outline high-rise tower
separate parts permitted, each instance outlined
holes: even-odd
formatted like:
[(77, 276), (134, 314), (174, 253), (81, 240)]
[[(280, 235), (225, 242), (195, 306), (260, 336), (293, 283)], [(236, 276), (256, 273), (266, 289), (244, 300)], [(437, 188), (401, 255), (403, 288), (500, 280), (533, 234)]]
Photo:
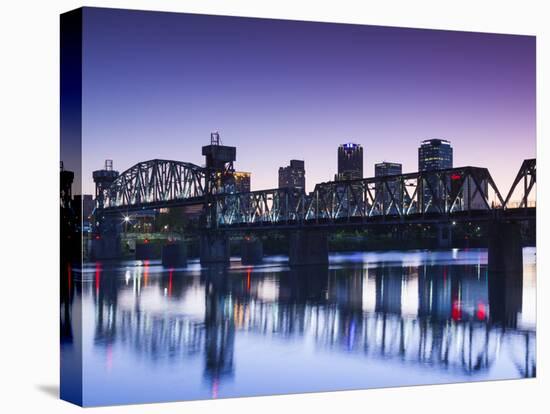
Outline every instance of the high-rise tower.
[[(440, 139), (423, 140), (418, 150), (418, 164), (419, 172), (428, 172), (451, 168), (453, 167), (453, 149), (449, 141)], [(442, 202), (441, 198), (445, 193), (444, 188), (435, 175), (428, 177), (426, 185), (423, 191), (423, 202), (424, 208), (434, 209), (437, 202)], [(432, 196), (432, 192), (436, 197), (435, 201)]]
[(360, 144), (350, 143), (339, 145), (338, 150), (338, 171), (335, 177), (335, 181), (349, 180), (354, 179), (363, 178), (363, 149)]
[(419, 171), (431, 171), (450, 168), (453, 168), (453, 149), (449, 141), (438, 139), (423, 140), (418, 150), (418, 165)]
[(290, 165), (285, 167), (280, 167), (278, 173), (278, 180), (279, 188), (293, 188), (300, 189), (305, 191), (305, 164), (303, 160), (290, 160)]

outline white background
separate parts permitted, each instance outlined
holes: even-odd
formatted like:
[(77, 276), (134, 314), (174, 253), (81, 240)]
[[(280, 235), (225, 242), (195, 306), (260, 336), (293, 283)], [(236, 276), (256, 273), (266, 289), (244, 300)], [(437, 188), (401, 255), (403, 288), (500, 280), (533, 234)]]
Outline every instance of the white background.
[(544, 188), (548, 180), (549, 133), (550, 13), (544, 9), (546, 1), (420, 1), (324, 1), (272, 0), (114, 1), (18, 1), (3, 1), (0, 17), (0, 141), (1, 145), (0, 214), (0, 359), (0, 404), (3, 412), (56, 413), (74, 412), (80, 409), (54, 397), (58, 384), (58, 267), (59, 69), (59, 14), (82, 5), (323, 21), (537, 35), (537, 114), (539, 182), (538, 191), (538, 336), (537, 379), (442, 386), (431, 386), (287, 396), (113, 407), (88, 410), (109, 413), (173, 412), (178, 411), (204, 413), (213, 411), (278, 413), (285, 412), (390, 412), (394, 411), (452, 413), (514, 412), (519, 413), (548, 411), (546, 404), (550, 390), (548, 327), (548, 264), (548, 233), (543, 233), (548, 222), (543, 213), (550, 214)]

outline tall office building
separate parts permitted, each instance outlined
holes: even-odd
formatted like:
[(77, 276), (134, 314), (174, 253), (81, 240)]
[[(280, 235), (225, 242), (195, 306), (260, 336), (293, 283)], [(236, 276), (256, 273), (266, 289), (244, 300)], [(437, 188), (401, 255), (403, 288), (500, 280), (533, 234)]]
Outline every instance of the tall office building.
[(387, 176), (392, 175), (398, 175), (402, 174), (402, 164), (399, 163), (385, 162), (375, 164), (375, 177)]
[(279, 168), (278, 175), (279, 188), (292, 188), (299, 189), (305, 191), (305, 164), (303, 160), (291, 160), (289, 166)]
[(350, 143), (339, 145), (338, 152), (338, 170), (334, 180), (338, 181), (363, 178), (363, 149), (360, 144)]
[(243, 193), (251, 191), (251, 172), (235, 171), (222, 172), (218, 171), (214, 175), (218, 193)]
[[(391, 176), (402, 174), (402, 164), (389, 162), (375, 163), (375, 177)], [(398, 213), (397, 206), (393, 205), (390, 210), (386, 207), (392, 202), (392, 197), (385, 185), (377, 185), (375, 191), (378, 200), (383, 203), (386, 214)], [(396, 181), (388, 181), (388, 186), (393, 194), (393, 199), (397, 203), (401, 203), (401, 199), (400, 182)]]
[(250, 192), (251, 188), (251, 173), (249, 172), (242, 172), (238, 171), (233, 173), (234, 180), (235, 186), (235, 192), (239, 193), (243, 193)]
[[(418, 150), (418, 164), (419, 172), (428, 172), (451, 168), (453, 167), (453, 150), (451, 146), (450, 141), (438, 139), (423, 140)], [(428, 177), (423, 192), (423, 206), (425, 212), (438, 211), (438, 202), (441, 208), (445, 202), (441, 199), (445, 193), (443, 185), (435, 175)], [(437, 200), (433, 200), (432, 194), (435, 194)]]
[[(450, 182), (446, 183), (453, 194), (461, 192), (458, 201), (453, 207), (459, 210), (480, 209), (486, 209), (488, 202), (488, 191), (489, 189), (487, 180), (480, 181), (481, 193), (472, 179), (469, 178), (463, 181), (460, 174), (452, 174), (450, 178)], [(419, 148), (419, 171), (434, 171), (453, 167), (453, 150), (449, 141), (437, 139), (427, 140), (422, 142)], [(436, 177), (429, 180), (435, 194), (439, 196), (444, 194), (440, 182), (438, 186)], [(425, 188), (424, 193), (424, 200), (426, 205), (431, 199), (431, 194), (429, 190)]]
[(450, 141), (438, 139), (431, 139), (429, 140), (422, 141), (421, 145), (418, 150), (418, 165), (419, 171), (431, 171), (445, 169), (453, 167), (453, 149), (451, 146)]

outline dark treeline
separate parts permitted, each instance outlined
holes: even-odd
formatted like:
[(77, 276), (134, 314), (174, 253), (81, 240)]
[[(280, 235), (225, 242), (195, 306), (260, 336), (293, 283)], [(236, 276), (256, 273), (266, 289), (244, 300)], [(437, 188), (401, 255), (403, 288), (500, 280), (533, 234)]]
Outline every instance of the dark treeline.
[[(434, 225), (426, 225), (413, 224), (409, 225), (391, 226), (382, 225), (374, 226), (368, 229), (340, 230), (329, 232), (329, 250), (334, 252), (391, 250), (434, 249), (442, 248), (438, 240), (438, 228)], [(277, 230), (268, 232), (237, 233), (230, 235), (230, 248), (232, 256), (240, 256), (241, 242), (245, 236), (261, 239), (264, 255), (288, 255), (289, 243), (288, 231)], [(486, 248), (488, 243), (488, 223), (454, 223), (445, 225), (450, 231), (451, 238), (450, 247), (457, 248)], [(134, 238), (134, 244), (124, 241), (124, 234), (122, 238), (124, 256), (130, 259), (133, 255), (135, 243), (149, 243), (156, 256), (160, 258), (162, 246), (169, 235), (162, 232), (154, 233), (143, 233), (128, 231), (126, 235)], [(177, 238), (185, 241), (188, 258), (199, 258), (200, 247), (199, 238), (196, 232), (187, 232), (182, 228), (178, 228), (175, 233), (172, 227), (170, 237), (177, 236)], [(522, 245), (527, 246), (534, 246), (536, 241), (535, 227), (527, 224), (522, 225)], [(164, 223), (155, 223), (154, 228), (164, 229)]]

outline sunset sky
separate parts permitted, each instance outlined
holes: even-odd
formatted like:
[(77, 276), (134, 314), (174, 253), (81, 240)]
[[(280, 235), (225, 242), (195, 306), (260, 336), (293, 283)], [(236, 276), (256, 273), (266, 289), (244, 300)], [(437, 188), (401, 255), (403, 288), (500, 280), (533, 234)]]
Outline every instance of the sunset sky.
[(336, 172), (338, 144), (352, 141), (364, 145), (364, 176), (374, 176), (374, 164), (383, 160), (402, 163), (404, 172), (417, 171), (417, 148), (423, 139), (438, 138), (450, 140), (454, 149), (454, 166), (487, 166), (502, 192), (506, 193), (523, 159), (535, 157), (535, 37), (273, 20), (86, 8), (84, 13), (83, 52), (83, 192), (94, 193), (92, 171), (103, 167), (105, 158), (113, 159), (115, 168), (121, 172), (140, 161), (156, 158), (180, 160), (202, 165), (201, 146), (209, 143), (210, 131), (219, 130), (224, 144), (237, 146), (237, 170), (252, 172), (252, 189), (277, 187), (277, 171), (293, 158), (305, 160), (307, 190), (311, 192), (315, 183), (331, 180)]

